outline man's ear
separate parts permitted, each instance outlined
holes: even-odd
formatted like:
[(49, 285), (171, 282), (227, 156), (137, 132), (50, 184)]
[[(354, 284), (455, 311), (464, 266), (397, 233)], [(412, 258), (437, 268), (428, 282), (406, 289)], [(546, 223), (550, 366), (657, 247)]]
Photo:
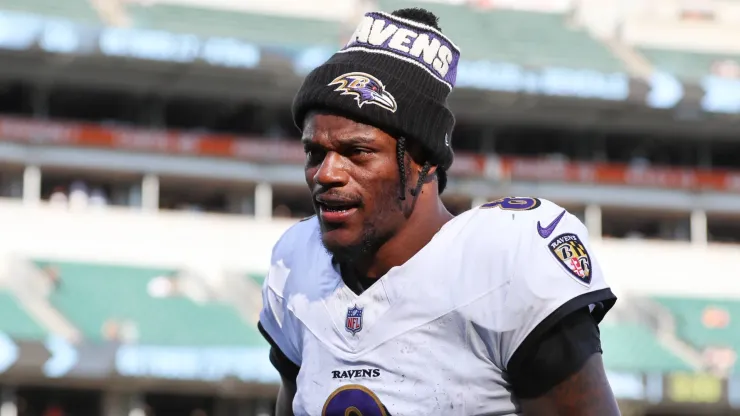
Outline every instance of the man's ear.
[(426, 152), (422, 146), (418, 142), (411, 140), (406, 140), (406, 151), (411, 159), (411, 167), (412, 171), (418, 174), (421, 170), (423, 166), (425, 161), (428, 160)]

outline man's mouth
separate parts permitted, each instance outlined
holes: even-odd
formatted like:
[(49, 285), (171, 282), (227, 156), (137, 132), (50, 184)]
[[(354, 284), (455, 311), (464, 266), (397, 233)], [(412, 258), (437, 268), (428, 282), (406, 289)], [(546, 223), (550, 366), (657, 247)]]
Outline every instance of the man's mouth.
[(355, 212), (359, 205), (357, 202), (340, 199), (318, 198), (317, 197), (316, 202), (319, 209), (319, 215), (322, 220), (326, 222), (342, 222)]
[(356, 203), (345, 202), (339, 201), (317, 201), (318, 205), (321, 210), (327, 212), (340, 212), (347, 211), (358, 206)]

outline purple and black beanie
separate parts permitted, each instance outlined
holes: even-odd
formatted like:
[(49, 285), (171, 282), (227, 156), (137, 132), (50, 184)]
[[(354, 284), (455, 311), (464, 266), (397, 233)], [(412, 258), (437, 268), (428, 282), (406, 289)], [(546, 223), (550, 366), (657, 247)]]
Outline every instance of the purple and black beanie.
[(367, 13), (345, 47), (336, 53), (326, 62), (312, 71), (305, 79), (293, 102), (294, 123), (302, 130), (306, 114), (313, 110), (329, 111), (381, 129), (394, 136), (418, 142), (426, 150), (428, 162), (446, 171), (452, 163), (454, 157), (450, 142), (455, 120), (448, 106), (447, 99), (455, 84), (460, 53), (459, 48), (436, 28), (436, 16), (424, 10), (410, 8), (412, 16), (422, 13), (423, 19), (407, 19), (409, 9), (403, 9), (390, 14), (382, 12)]

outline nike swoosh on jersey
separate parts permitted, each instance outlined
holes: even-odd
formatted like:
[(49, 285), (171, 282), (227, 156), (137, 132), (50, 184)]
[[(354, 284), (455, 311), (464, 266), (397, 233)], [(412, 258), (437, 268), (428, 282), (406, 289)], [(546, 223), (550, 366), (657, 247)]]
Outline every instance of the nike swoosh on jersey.
[(542, 238), (548, 238), (553, 232), (565, 214), (567, 210), (563, 210), (563, 212), (557, 217), (548, 225), (546, 227), (542, 227), (541, 223), (538, 221), (537, 225), (537, 229), (539, 234)]

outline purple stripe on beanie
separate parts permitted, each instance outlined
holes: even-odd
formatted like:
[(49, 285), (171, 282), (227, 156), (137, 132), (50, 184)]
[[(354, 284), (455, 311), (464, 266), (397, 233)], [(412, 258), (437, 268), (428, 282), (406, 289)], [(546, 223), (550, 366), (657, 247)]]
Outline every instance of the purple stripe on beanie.
[(402, 58), (404, 62), (412, 62), (424, 68), (436, 78), (453, 88), (455, 84), (460, 53), (457, 47), (442, 34), (430, 27), (405, 20), (385, 13), (372, 12), (365, 15), (348, 43), (341, 51), (347, 51), (356, 50), (362, 48), (391, 54)]

